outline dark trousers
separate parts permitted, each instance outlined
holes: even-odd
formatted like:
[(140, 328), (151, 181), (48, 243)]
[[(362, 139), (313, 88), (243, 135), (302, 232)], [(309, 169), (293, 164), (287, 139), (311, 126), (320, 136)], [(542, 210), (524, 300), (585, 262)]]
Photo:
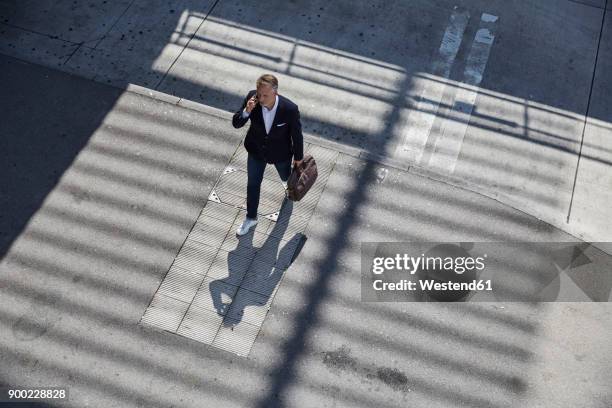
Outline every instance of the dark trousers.
[[(256, 158), (252, 154), (248, 154), (247, 167), (248, 174), (247, 195), (247, 217), (253, 219), (257, 219), (257, 211), (259, 203), (261, 186), (265, 169), (267, 164), (266, 162)], [(291, 159), (287, 160), (287, 161), (274, 164), (282, 181), (287, 181), (291, 172)]]

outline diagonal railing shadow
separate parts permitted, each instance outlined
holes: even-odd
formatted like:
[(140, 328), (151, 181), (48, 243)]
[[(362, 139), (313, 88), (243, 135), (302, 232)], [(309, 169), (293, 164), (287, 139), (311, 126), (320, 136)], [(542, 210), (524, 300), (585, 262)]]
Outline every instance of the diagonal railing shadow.
[[(284, 400), (287, 389), (297, 378), (296, 372), (298, 363), (305, 352), (304, 345), (310, 331), (318, 324), (324, 303), (329, 294), (331, 280), (346, 243), (345, 239), (356, 221), (355, 216), (360, 207), (367, 205), (367, 191), (366, 186), (376, 181), (375, 162), (367, 161), (364, 167), (357, 176), (359, 182), (346, 197), (348, 204), (339, 219), (335, 220), (333, 229), (328, 240), (328, 251), (322, 255), (321, 260), (315, 264), (314, 270), (318, 271), (317, 278), (310, 285), (306, 291), (307, 304), (296, 316), (297, 324), (290, 336), (285, 342), (281, 348), (282, 357), (280, 366), (276, 367), (273, 372), (275, 373), (270, 382), (270, 388), (257, 404), (257, 407), (265, 408), (286, 406)], [(395, 108), (390, 113), (385, 121), (388, 125), (383, 134), (389, 133), (398, 121), (399, 109)], [(397, 87), (398, 103), (409, 88), (410, 83), (407, 78)]]

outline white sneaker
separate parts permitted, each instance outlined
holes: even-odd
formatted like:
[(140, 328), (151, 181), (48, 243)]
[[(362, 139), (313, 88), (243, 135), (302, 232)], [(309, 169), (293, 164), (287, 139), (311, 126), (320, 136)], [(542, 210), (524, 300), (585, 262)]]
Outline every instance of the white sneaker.
[(251, 228), (252, 227), (254, 226), (259, 222), (255, 219), (245, 218), (245, 219), (238, 229), (236, 230), (236, 234), (240, 236), (247, 234)]
[(288, 188), (288, 182), (284, 181), (281, 180), (281, 184), (282, 184), (285, 190), (289, 189)]

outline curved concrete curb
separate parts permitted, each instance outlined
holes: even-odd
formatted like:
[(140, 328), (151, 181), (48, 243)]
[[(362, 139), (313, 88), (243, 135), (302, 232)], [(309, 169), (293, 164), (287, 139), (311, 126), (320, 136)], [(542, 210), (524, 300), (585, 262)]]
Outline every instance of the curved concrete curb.
[(467, 190), (494, 200), (546, 223), (568, 234), (573, 236), (578, 240), (589, 242), (595, 247), (612, 256), (612, 245), (604, 246), (593, 237), (589, 237), (588, 233), (581, 231), (573, 225), (565, 223), (546, 215), (540, 211), (513, 198), (504, 194), (488, 191), (485, 187), (454, 177), (437, 173), (428, 169), (416, 166), (411, 166), (409, 170), (410, 173), (425, 177)]

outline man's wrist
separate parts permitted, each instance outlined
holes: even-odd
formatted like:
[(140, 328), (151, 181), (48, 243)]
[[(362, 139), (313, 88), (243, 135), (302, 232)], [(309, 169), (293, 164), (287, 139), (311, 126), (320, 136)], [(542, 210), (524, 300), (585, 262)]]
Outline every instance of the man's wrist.
[(250, 113), (248, 111), (244, 110), (242, 112), (242, 117), (245, 118), (249, 117), (250, 115)]

